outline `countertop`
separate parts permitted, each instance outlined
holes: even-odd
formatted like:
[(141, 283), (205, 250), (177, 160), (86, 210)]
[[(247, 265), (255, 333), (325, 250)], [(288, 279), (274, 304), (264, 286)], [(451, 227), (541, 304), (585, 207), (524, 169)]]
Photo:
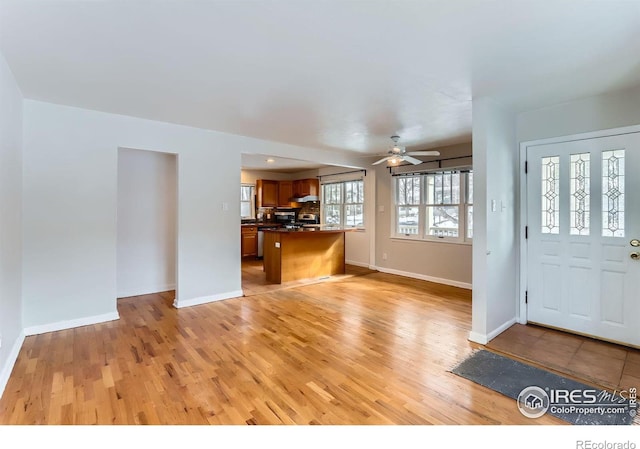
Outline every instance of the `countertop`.
[(269, 232), (291, 234), (295, 234), (326, 233), (338, 233), (354, 231), (357, 229), (353, 228), (348, 228), (337, 226), (327, 226), (319, 225), (317, 226), (300, 228), (296, 229), (290, 229), (282, 228), (270, 230), (264, 230), (264, 232)]
[(241, 223), (241, 227), (266, 227), (264, 226), (273, 227), (281, 227), (282, 225), (278, 223), (258, 222), (254, 223)]

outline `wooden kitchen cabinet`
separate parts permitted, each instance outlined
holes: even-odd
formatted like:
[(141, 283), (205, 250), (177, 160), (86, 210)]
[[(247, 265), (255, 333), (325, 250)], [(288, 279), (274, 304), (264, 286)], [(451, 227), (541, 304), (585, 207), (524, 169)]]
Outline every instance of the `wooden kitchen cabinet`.
[(293, 190), (293, 181), (278, 181), (278, 207), (291, 207), (291, 199), (294, 193)]
[(241, 226), (241, 257), (258, 257), (258, 231), (256, 226)]
[(278, 195), (279, 185), (278, 181), (268, 180), (256, 180), (256, 197), (257, 207), (278, 207)]
[(291, 181), (280, 181), (260, 179), (256, 181), (256, 197), (257, 207), (292, 207), (291, 198), (297, 197), (314, 196), (319, 196), (319, 180), (310, 178)]
[(310, 179), (302, 179), (294, 181), (293, 192), (294, 196), (299, 197), (310, 196), (319, 196), (319, 179), (308, 178)]

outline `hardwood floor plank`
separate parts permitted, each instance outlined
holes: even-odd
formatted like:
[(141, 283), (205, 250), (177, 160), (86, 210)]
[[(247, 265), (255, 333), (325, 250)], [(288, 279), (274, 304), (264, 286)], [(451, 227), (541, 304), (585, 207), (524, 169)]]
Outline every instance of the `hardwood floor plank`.
[(561, 421), (548, 415), (533, 421), (519, 414), (513, 400), (449, 373), (450, 369), (479, 347), (468, 341), (471, 310), (470, 291), (376, 272), (364, 269), (358, 275), (337, 280), (293, 287), (182, 309), (172, 308), (173, 292), (121, 299), (117, 304), (121, 320), (69, 330), (27, 337), (0, 403), (0, 423), (5, 424), (305, 424), (555, 424)]

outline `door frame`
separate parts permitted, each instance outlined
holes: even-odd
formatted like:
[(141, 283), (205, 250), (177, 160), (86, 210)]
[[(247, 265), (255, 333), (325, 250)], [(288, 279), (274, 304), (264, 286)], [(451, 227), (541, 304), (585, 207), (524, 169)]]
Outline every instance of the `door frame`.
[(530, 148), (542, 145), (562, 143), (602, 137), (618, 136), (627, 134), (640, 133), (640, 124), (627, 126), (561, 136), (529, 141), (520, 142), (519, 147), (519, 162), (518, 166), (519, 186), (519, 213), (517, 219), (518, 224), (519, 246), (519, 266), (518, 299), (516, 317), (516, 321), (520, 324), (526, 324), (528, 321), (527, 313), (526, 294), (528, 282), (528, 266), (527, 241), (525, 237), (525, 227), (528, 225), (527, 180), (525, 173), (527, 150)]

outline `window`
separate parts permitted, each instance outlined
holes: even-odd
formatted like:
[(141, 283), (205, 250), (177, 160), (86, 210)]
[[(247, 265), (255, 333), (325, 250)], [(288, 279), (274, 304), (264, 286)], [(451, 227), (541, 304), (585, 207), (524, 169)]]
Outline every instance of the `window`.
[(625, 164), (625, 149), (618, 150), (602, 151), (602, 158), (602, 236), (607, 237), (625, 237), (625, 232), (624, 226), (625, 220), (625, 192), (624, 188)]
[(412, 177), (405, 177), (397, 178), (397, 232), (406, 235), (415, 235), (419, 234), (419, 212), (421, 200), (420, 201), (421, 187), (421, 176), (414, 176)]
[(467, 175), (466, 190), (466, 205), (465, 203), (466, 211), (466, 238), (470, 241), (473, 237), (473, 172), (470, 171)]
[(255, 186), (250, 184), (242, 184), (241, 187), (240, 197), (241, 211), (241, 219), (251, 219), (255, 218), (255, 194), (254, 192)]
[(348, 227), (364, 227), (364, 184), (363, 180), (352, 180), (348, 181), (326, 183), (322, 185), (322, 218), (324, 224), (336, 225)]
[(405, 175), (399, 175), (395, 177), (396, 208), (395, 213), (395, 237), (413, 238), (430, 240), (434, 239), (454, 241), (471, 241), (473, 232), (472, 226), (473, 202), (473, 177), (471, 171), (442, 171), (432, 173)]
[(443, 172), (424, 175), (426, 183), (427, 194), (425, 202), (426, 204), (426, 227), (425, 232), (427, 236), (444, 237), (452, 237), (457, 238), (460, 234), (459, 230), (460, 216), (460, 174), (452, 172)]

